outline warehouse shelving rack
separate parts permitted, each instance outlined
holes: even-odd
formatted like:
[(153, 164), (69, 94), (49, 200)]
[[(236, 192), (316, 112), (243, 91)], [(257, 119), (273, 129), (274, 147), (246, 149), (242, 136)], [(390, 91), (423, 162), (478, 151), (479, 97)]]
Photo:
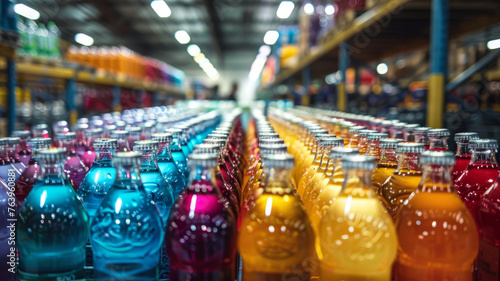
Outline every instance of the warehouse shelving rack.
[[(353, 21), (351, 25), (335, 32), (313, 51), (300, 59), (296, 66), (282, 71), (277, 75), (274, 81), (268, 88), (272, 88), (282, 85), (289, 85), (300, 80), (307, 90), (311, 82), (311, 77), (323, 77), (338, 69), (342, 79), (338, 85), (337, 108), (342, 111), (346, 110), (347, 97), (345, 89), (345, 74), (351, 59), (369, 63), (378, 62), (385, 58), (391, 57), (423, 49), (429, 48), (430, 58), (430, 70), (427, 115), (427, 125), (431, 127), (442, 127), (448, 72), (448, 39), (454, 39), (470, 33), (482, 30), (500, 22), (500, 3), (496, 0), (480, 0), (476, 1), (462, 0), (387, 0), (362, 14)], [(468, 69), (469, 73), (464, 79), (479, 79), (479, 75), (473, 75), (472, 70), (480, 71), (483, 69), (473, 66)], [(486, 72), (482, 77), (498, 79), (500, 75), (498, 71)], [(494, 52), (498, 56), (500, 52)]]

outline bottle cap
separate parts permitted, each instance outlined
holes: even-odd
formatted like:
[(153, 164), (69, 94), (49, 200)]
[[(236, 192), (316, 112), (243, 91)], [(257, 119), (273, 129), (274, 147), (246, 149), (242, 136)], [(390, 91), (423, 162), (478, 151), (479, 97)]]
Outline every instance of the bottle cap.
[(7, 138), (0, 138), (0, 146), (4, 146), (7, 145), (8, 141)]
[(498, 149), (498, 144), (496, 140), (494, 139), (480, 139), (476, 140), (471, 140), (469, 143), (469, 147), (474, 150), (479, 149), (483, 149), (488, 150), (486, 149), (494, 150)]
[(155, 127), (156, 123), (154, 120), (148, 120), (148, 121), (140, 125), (141, 129), (149, 129)]
[(414, 132), (416, 128), (420, 127), (419, 124), (406, 124), (403, 129), (403, 131), (407, 132), (408, 133)]
[(278, 139), (267, 139), (259, 140), (259, 146), (261, 146), (263, 144), (285, 144), (284, 140), (282, 139), (276, 138)]
[(313, 129), (315, 130), (310, 130), (310, 134), (314, 136), (320, 134), (328, 134), (328, 130), (324, 129)]
[(464, 133), (459, 133), (455, 134), (454, 140), (457, 142), (464, 141), (478, 140), (479, 138), (478, 133), (474, 132), (462, 132)]
[(172, 141), (172, 134), (168, 133), (157, 133), (152, 136), (152, 139), (159, 142), (160, 143), (171, 143)]
[(221, 147), (219, 144), (213, 143), (201, 143), (203, 144), (198, 144), (193, 147), (193, 154), (198, 154), (198, 153), (202, 154), (207, 153), (212, 154), (214, 153), (219, 154), (221, 149)]
[(182, 134), (182, 130), (181, 129), (171, 128), (170, 129), (166, 129), (165, 132), (166, 133), (170, 133), (173, 137)]
[(36, 151), (36, 154), (37, 160), (42, 161), (56, 162), (60, 162), (66, 159), (66, 148), (48, 148), (44, 149), (40, 149)]
[(402, 140), (401, 139), (385, 138), (383, 139), (381, 139), (379, 145), (380, 148), (392, 149), (396, 149), (398, 144), (402, 142)]
[(74, 127), (73, 125), (73, 130), (76, 131), (83, 131), (88, 130), (89, 126), (87, 123), (77, 123)]
[(141, 141), (135, 141), (133, 146), (133, 150), (136, 151), (146, 152), (149, 151), (154, 150), (158, 150), (159, 146), (159, 145), (158, 141), (150, 140), (143, 140)]
[(230, 133), (231, 129), (229, 128), (222, 127), (218, 127), (213, 131), (223, 132)]
[(349, 133), (354, 134), (360, 134), (358, 133), (362, 130), (364, 130), (367, 128), (363, 126), (354, 126), (349, 129)]
[(98, 128), (94, 129), (90, 129), (85, 131), (85, 133), (86, 137), (92, 138), (96, 138), (101, 137), (103, 130), (101, 128)]
[(442, 165), (454, 165), (456, 161), (455, 156), (452, 152), (448, 151), (427, 151), (423, 153), (422, 153), (420, 157), (420, 164)]
[(16, 130), (12, 132), (12, 137), (18, 137), (22, 139), (25, 139), (30, 137), (31, 136), (31, 132), (28, 130)]
[(370, 123), (373, 124), (378, 125), (376, 124), (380, 124), (384, 121), (383, 120), (375, 118), (374, 118), (370, 120)]
[(18, 137), (8, 137), (10, 138), (5, 138), (7, 139), (7, 143), (10, 145), (16, 145), (20, 143), (20, 138)]
[(418, 134), (428, 134), (429, 130), (431, 130), (431, 128), (429, 127), (417, 127), (419, 128), (415, 128), (414, 132)]
[(76, 140), (76, 134), (73, 132), (68, 132), (66, 133), (62, 133), (56, 134), (55, 139), (55, 140), (60, 141)]
[(124, 130), (126, 128), (127, 124), (125, 121), (118, 120), (120, 121), (116, 121), (115, 124), (117, 129)]
[(336, 137), (336, 135), (332, 135), (327, 133), (323, 133), (321, 134), (316, 134), (314, 137), (315, 141), (318, 141), (323, 138), (334, 137)]
[(388, 138), (388, 134), (384, 133), (371, 133), (367, 135), (367, 140), (370, 141), (378, 141), (382, 139)]
[(350, 128), (355, 126), (355, 124), (351, 122), (347, 121), (344, 121), (340, 123), (341, 129)]
[(140, 135), (142, 131), (142, 128), (140, 127), (130, 127), (129, 130), (130, 134), (133, 135)]
[(375, 159), (374, 157), (358, 155), (346, 155), (342, 157), (342, 169), (351, 169), (370, 170), (374, 170), (376, 166)]
[(260, 154), (263, 155), (278, 153), (288, 153), (287, 148), (287, 146), (283, 143), (264, 143), (259, 146), (260, 150)]
[(116, 126), (114, 125), (107, 125), (103, 127), (104, 132), (105, 131), (111, 131), (109, 132), (114, 131), (116, 130)]
[(375, 130), (370, 130), (364, 129), (366, 130), (360, 130), (358, 134), (359, 137), (366, 137), (369, 135), (367, 134), (375, 133), (379, 133)]
[[(104, 122), (103, 121), (99, 119), (94, 119), (96, 120), (91, 120), (89, 124), (90, 124), (90, 127), (95, 128), (102, 128), (104, 124)], [(93, 116), (96, 117), (98, 116)]]
[(217, 144), (220, 148), (221, 146), (221, 148), (225, 146), (227, 141), (226, 139), (206, 139), (202, 141), (204, 142), (202, 143), (213, 144)]
[(449, 137), (450, 135), (450, 131), (449, 133), (448, 129), (432, 129), (428, 131), (428, 136), (431, 137)]
[(94, 140), (93, 145), (94, 149), (107, 149), (105, 148), (111, 149), (115, 149), (118, 147), (118, 143), (116, 139), (103, 138), (99, 138)]
[(389, 120), (385, 120), (381, 122), (381, 125), (384, 127), (389, 127), (393, 125), (393, 121)]
[(191, 167), (195, 167), (199, 166), (206, 167), (212, 167), (217, 166), (218, 157), (218, 153), (197, 153), (195, 154), (193, 153), (189, 155), (188, 162), (188, 166)]
[(273, 154), (263, 155), (262, 159), (263, 161), (263, 166), (266, 168), (293, 168), (294, 166), (294, 159), (293, 155), (287, 153), (285, 154)]
[(212, 133), (208, 135), (214, 134), (218, 135), (222, 135), (226, 137), (229, 136), (230, 132), (229, 131), (219, 130), (214, 130), (216, 131), (212, 131)]
[(228, 137), (229, 136), (225, 134), (221, 134), (211, 133), (212, 134), (208, 134), (207, 137), (207, 138), (211, 138), (211, 139), (215, 138), (216, 139), (221, 138), (219, 139), (224, 139)]
[(396, 149), (396, 153), (423, 153), (425, 150), (425, 144), (423, 143), (405, 142), (403, 142), (398, 144)]
[(279, 134), (277, 133), (261, 133), (263, 134), (259, 134), (258, 137), (260, 140), (265, 139), (270, 139), (279, 138)]
[(48, 128), (49, 128), (47, 124), (39, 124), (35, 125), (31, 128), (34, 130), (48, 130)]
[(335, 147), (330, 151), (329, 156), (330, 159), (339, 159), (346, 155), (355, 155), (359, 154), (359, 148), (355, 148), (339, 147)]
[(339, 147), (344, 146), (344, 141), (342, 138), (332, 137), (325, 137), (318, 140), (320, 146), (331, 147)]
[(403, 127), (407, 125), (407, 124), (403, 122), (394, 122), (396, 123), (392, 123), (394, 124), (392, 125), (394, 129), (400, 129), (405, 128)]
[(110, 138), (119, 139), (125, 139), (129, 137), (130, 136), (130, 132), (129, 131), (121, 130), (114, 130), (116, 131), (112, 131), (110, 135), (112, 137)]
[(141, 152), (133, 151), (129, 151), (125, 152), (119, 152), (114, 155), (112, 159), (113, 165), (116, 166), (138, 166), (141, 164), (142, 160), (142, 154)]
[(30, 138), (32, 139), (28, 140), (28, 146), (29, 146), (31, 150), (36, 150), (42, 148), (48, 148), (51, 146), (52, 140), (49, 138)]

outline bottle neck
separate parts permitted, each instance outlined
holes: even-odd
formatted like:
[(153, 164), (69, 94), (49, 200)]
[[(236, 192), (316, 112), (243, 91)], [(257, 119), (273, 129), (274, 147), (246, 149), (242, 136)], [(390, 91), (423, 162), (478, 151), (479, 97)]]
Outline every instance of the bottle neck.
[(79, 144), (86, 144), (87, 140), (85, 133), (85, 131), (81, 130), (82, 131), (77, 131), (75, 132), (76, 138), (76, 142)]
[(171, 151), (177, 151), (181, 150), (180, 141), (180, 139), (179, 135), (175, 134), (176, 135), (172, 135), (172, 141), (170, 147)]
[[(191, 183), (188, 188), (197, 190), (201, 188), (201, 189), (206, 188), (212, 188), (213, 190), (217, 190), (216, 185), (217, 187), (217, 178), (218, 170), (216, 166), (212, 167), (210, 166), (197, 166), (192, 168), (189, 177)], [(210, 183), (210, 185), (202, 184), (203, 183)]]
[(67, 154), (70, 155), (76, 154), (76, 147), (75, 149), (76, 144), (76, 140), (65, 140), (59, 142), (58, 147), (62, 148), (66, 148)]
[(117, 141), (118, 147), (117, 151), (122, 152), (131, 151), (129, 144), (129, 143), (126, 139), (122, 138), (119, 138)]
[(430, 145), (429, 150), (440, 150), (440, 151), (449, 149), (448, 146), (447, 141), (448, 137), (434, 137), (430, 138)]
[(111, 161), (112, 157), (114, 156), (115, 150), (116, 149), (104, 148), (98, 148), (100, 149), (95, 149), (96, 155), (95, 162)]
[(366, 156), (371, 156), (376, 158), (380, 158), (381, 154), (379, 146), (379, 141), (371, 140), (372, 141), (368, 141), (367, 146)]
[(456, 156), (461, 156), (470, 157), (472, 156), (472, 152), (470, 148), (469, 143), (468, 141), (458, 141), (457, 144)]
[(398, 165), (397, 170), (399, 171), (403, 170), (414, 171), (421, 171), (419, 167), (420, 153), (400, 153), (398, 156)]
[(52, 176), (56, 175), (57, 176), (64, 177), (64, 163), (62, 162), (48, 161), (41, 161), (40, 165), (41, 171), (39, 178), (40, 179), (41, 179), (47, 176)]
[(452, 175), (453, 165), (424, 165), (423, 169), (422, 180), (418, 188), (419, 191), (428, 192), (453, 192), (452, 181)]
[(396, 152), (394, 148), (383, 148), (385, 149), (381, 149), (381, 156), (380, 160), (379, 165), (398, 165), (397, 153)]
[(331, 160), (332, 167), (331, 165), (332, 172), (330, 178), (330, 180), (333, 180), (335, 173), (335, 171), (339, 169), (341, 170), (342, 160), (341, 158), (335, 158)]
[(344, 169), (344, 182), (342, 188), (341, 194), (348, 194), (357, 197), (366, 197), (371, 198), (376, 196), (372, 191), (371, 193), (372, 187), (372, 170), (352, 169)]
[(170, 160), (172, 159), (171, 150), (171, 142), (159, 142), (159, 151), (157, 157), (157, 159), (166, 160)]
[(141, 168), (145, 168), (152, 169), (159, 167), (157, 166), (156, 155), (156, 151), (154, 150), (145, 150), (140, 152), (142, 152), (142, 159)]
[(135, 165), (120, 165), (117, 169), (117, 177), (116, 182), (121, 182), (126, 181), (131, 182), (136, 184), (116, 185), (119, 187), (121, 186), (128, 189), (135, 188), (142, 183), (141, 179), (139, 166)]
[(265, 180), (265, 184), (264, 191), (271, 191), (274, 189), (279, 188), (290, 189), (291, 191), (292, 185), (290, 179), (291, 174), (293, 169), (291, 168), (268, 167), (270, 168), (264, 168)]
[(472, 159), (471, 164), (492, 165), (497, 165), (496, 157), (495, 154), (495, 150), (487, 149), (475, 149), (472, 153)]
[(314, 159), (314, 162), (318, 162), (320, 166), (328, 159), (328, 156), (330, 152), (333, 147), (327, 146), (318, 145)]

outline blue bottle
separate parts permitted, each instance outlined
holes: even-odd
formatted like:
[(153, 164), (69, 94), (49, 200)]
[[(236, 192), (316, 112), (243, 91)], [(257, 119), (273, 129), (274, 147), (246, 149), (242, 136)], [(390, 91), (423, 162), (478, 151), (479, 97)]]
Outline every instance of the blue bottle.
[(117, 170), (117, 180), (108, 192), (91, 223), (91, 242), (93, 250), (94, 266), (94, 272), (97, 280), (156, 280), (158, 266), (160, 258), (160, 249), (164, 235), (164, 229), (161, 216), (158, 210), (145, 191), (141, 179), (140, 168), (142, 156), (140, 152), (120, 152), (113, 157), (113, 163)]
[(24, 281), (55, 280), (72, 280), (84, 278), (85, 246), (89, 232), (88, 215), (82, 203), (66, 177), (63, 169), (66, 153), (65, 149), (55, 148), (57, 149), (41, 149), (36, 152), (37, 159), (41, 164), (41, 176), (29, 194), (19, 212), (17, 230), (17, 245), (19, 253), (19, 261), (18, 274), (20, 279)]
[(164, 132), (169, 133), (172, 135), (171, 153), (174, 160), (176, 164), (183, 173), (185, 178), (187, 179), (189, 178), (190, 170), (187, 164), (187, 157), (184, 151), (181, 146), (181, 142), (180, 138), (182, 131), (183, 130), (171, 128), (173, 129), (168, 129)]
[(77, 192), (81, 199), (90, 217), (94, 217), (95, 213), (101, 204), (103, 199), (115, 181), (116, 179), (116, 170), (113, 166), (112, 161), (113, 156), (117, 147), (117, 139), (96, 139), (93, 143), (93, 147), (96, 154), (96, 159), (89, 171), (81, 183)]
[(153, 201), (159, 210), (163, 222), (165, 225), (174, 202), (173, 191), (171, 186), (167, 182), (160, 172), (156, 159), (156, 155), (159, 148), (158, 141), (146, 140), (144, 141), (136, 141), (133, 147), (135, 151), (142, 153), (142, 163), (140, 167), (141, 180), (145, 190), (148, 195)]
[(181, 130), (180, 139), (180, 144), (184, 154), (186, 157), (186, 159), (189, 155), (193, 150), (193, 149), (190, 145), (188, 130), (187, 126), (181, 125), (177, 125), (179, 126), (174, 127)]
[(159, 145), (159, 152), (156, 157), (159, 169), (161, 173), (169, 185), (173, 188), (174, 198), (176, 198), (186, 185), (187, 180), (184, 176), (183, 172), (179, 169), (174, 160), (171, 153), (170, 148), (172, 141), (172, 135), (168, 133), (159, 133), (153, 135), (153, 140), (158, 141)]

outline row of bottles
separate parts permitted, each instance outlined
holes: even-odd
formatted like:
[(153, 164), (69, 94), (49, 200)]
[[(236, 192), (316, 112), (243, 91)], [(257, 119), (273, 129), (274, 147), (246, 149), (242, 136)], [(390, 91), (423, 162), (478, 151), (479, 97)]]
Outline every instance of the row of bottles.
[(54, 22), (48, 22), (47, 27), (41, 23), (37, 24), (32, 20), (28, 19), (24, 21), (20, 18), (18, 18), (17, 27), (20, 37), (20, 45), (17, 51), (18, 54), (22, 56), (27, 56), (39, 58), (46, 58), (57, 59), (61, 57), (60, 48), (60, 32)]

